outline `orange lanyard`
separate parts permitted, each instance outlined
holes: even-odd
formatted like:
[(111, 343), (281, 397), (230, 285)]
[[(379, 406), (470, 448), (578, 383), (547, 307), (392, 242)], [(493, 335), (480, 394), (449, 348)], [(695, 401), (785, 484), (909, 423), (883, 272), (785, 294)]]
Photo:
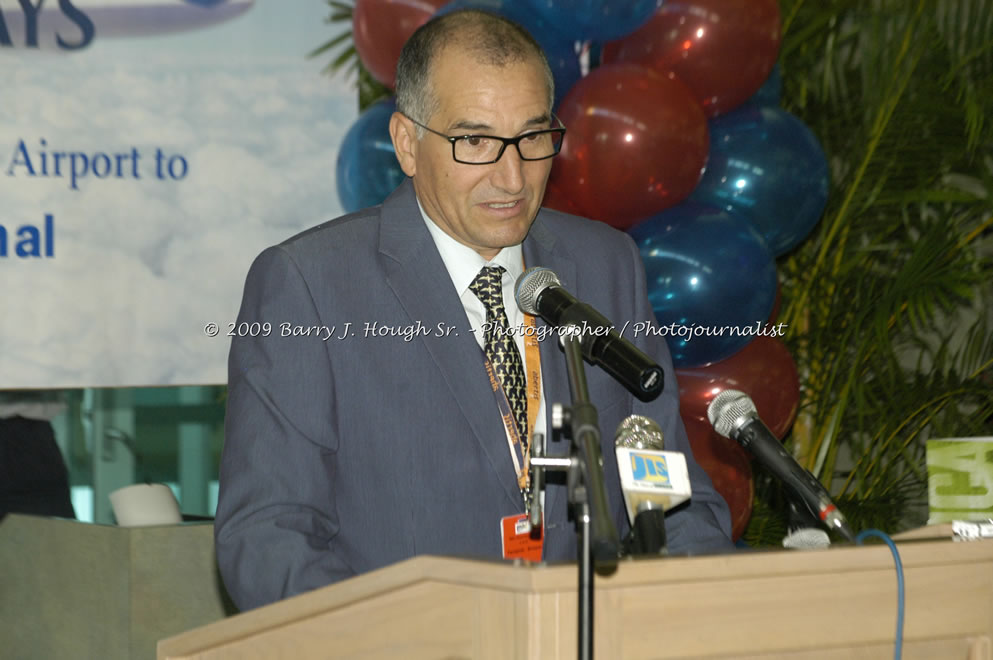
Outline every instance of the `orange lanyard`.
[[(489, 360), (484, 355), (484, 362), (493, 392), (498, 394), (497, 401), (505, 428), (511, 455), (520, 488), (524, 493), (529, 485), (530, 442), (522, 441), (518, 427), (505, 392), (502, 387)], [(525, 315), (525, 368), (527, 384), (526, 390), (527, 424), (527, 439), (532, 436), (540, 404), (541, 385), (540, 380), (540, 359), (538, 343), (535, 333), (535, 323), (533, 315)]]
[(526, 512), (530, 503), (527, 495), (529, 487), (529, 469), (531, 444), (529, 440), (533, 434), (540, 406), (541, 390), (540, 367), (540, 354), (534, 315), (525, 314), (523, 327), (525, 351), (526, 394), (527, 420), (526, 438), (522, 440), (506, 394), (501, 385), (489, 360), (484, 355), (484, 362), (493, 392), (500, 391), (497, 400), (507, 435), (509, 448), (519, 487), (524, 498)]
[[(521, 472), (518, 472), (518, 482), (524, 492), (529, 487), (529, 470), (531, 443), (541, 402), (541, 376), (539, 344), (537, 334), (535, 316), (524, 313), (524, 333), (527, 413), (527, 446), (525, 452), (523, 470), (523, 479)], [(522, 254), (522, 268), (526, 268)]]

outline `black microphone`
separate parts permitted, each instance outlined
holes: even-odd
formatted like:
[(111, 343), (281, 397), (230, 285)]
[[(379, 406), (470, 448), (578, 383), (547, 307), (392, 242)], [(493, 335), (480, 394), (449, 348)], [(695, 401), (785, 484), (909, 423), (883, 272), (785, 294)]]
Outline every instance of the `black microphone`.
[(664, 373), (661, 367), (642, 351), (615, 331), (612, 322), (587, 304), (582, 303), (564, 289), (553, 271), (542, 267), (532, 267), (525, 271), (518, 279), (515, 285), (515, 298), (520, 309), (528, 314), (541, 316), (548, 323), (555, 326), (575, 326), (579, 331), (581, 338), (580, 343), (584, 357), (593, 364), (601, 367), (643, 401), (652, 401), (661, 393), (664, 383)]
[(812, 514), (829, 528), (837, 531), (850, 541), (855, 542), (855, 536), (843, 515), (833, 502), (823, 485), (808, 471), (798, 464), (764, 423), (759, 419), (755, 405), (748, 395), (738, 390), (728, 389), (719, 393), (708, 406), (707, 415), (714, 428), (720, 435), (734, 439), (791, 489), (810, 510)]

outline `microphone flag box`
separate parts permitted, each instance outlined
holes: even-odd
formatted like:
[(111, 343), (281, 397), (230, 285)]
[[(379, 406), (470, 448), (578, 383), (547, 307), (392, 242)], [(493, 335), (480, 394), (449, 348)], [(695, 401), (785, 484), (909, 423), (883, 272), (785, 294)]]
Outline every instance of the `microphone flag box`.
[(993, 518), (993, 437), (934, 438), (926, 442), (926, 460), (928, 479), (929, 525), (959, 521), (984, 521)]
[(679, 452), (646, 450), (623, 447), (616, 447), (616, 454), (621, 486), (630, 520), (634, 520), (639, 510), (652, 509), (662, 509), (667, 511), (691, 498), (691, 488), (685, 456)]

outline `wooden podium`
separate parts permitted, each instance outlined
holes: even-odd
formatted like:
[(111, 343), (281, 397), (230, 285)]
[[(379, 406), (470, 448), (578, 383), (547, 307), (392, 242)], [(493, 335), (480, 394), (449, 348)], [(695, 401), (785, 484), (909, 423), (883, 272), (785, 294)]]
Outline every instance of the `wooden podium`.
[[(889, 547), (881, 545), (802, 551), (745, 551), (727, 555), (622, 562), (611, 576), (596, 575), (594, 656), (603, 659), (674, 658), (799, 658), (816, 659), (893, 658), (898, 580)], [(159, 641), (159, 659), (282, 658), (405, 658), (555, 659), (577, 657), (577, 566), (516, 565), (423, 556)], [(907, 587), (903, 658), (990, 660), (993, 631), (993, 541), (922, 540), (899, 543)]]

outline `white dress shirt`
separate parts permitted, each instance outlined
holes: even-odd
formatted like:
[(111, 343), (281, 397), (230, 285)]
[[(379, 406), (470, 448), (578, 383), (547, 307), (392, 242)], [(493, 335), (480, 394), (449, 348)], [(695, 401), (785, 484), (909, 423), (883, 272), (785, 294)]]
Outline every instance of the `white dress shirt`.
[[(513, 337), (524, 365), (525, 361), (524, 333), (517, 330), (524, 327), (525, 316), (515, 302), (514, 285), (524, 269), (522, 248), (520, 244), (503, 248), (492, 260), (487, 261), (473, 249), (455, 240), (429, 218), (418, 200), (422, 217), (436, 245), (462, 303), (477, 343), (483, 348), (485, 338), (484, 325), (486, 318), (486, 310), (483, 304), (468, 287), (484, 266), (500, 265), (505, 269), (502, 280), (504, 303), (509, 327), (513, 330)], [(546, 434), (546, 426), (544, 415), (544, 404), (543, 383), (539, 393), (539, 408), (533, 432)], [(484, 359), (481, 353), (480, 362)]]

